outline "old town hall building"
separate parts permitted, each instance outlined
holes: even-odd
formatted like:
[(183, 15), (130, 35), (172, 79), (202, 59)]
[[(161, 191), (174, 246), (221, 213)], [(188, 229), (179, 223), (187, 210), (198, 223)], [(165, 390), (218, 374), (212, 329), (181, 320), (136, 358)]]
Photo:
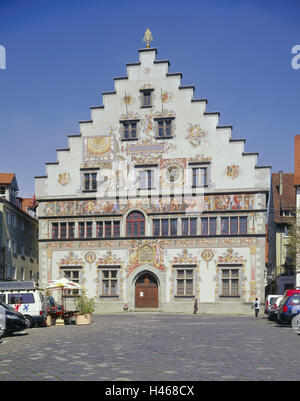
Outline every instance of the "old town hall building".
[[(91, 121), (80, 121), (80, 134), (68, 136), (68, 149), (57, 149), (57, 161), (46, 163), (46, 175), (36, 177), (36, 197), (38, 202), (40, 283), (45, 286), (48, 280), (64, 277), (84, 285), (89, 296), (96, 297), (96, 312), (121, 312), (126, 304), (129, 310), (157, 310), (167, 312), (192, 312), (194, 298), (198, 298), (199, 312), (216, 313), (250, 313), (249, 304), (256, 298), (264, 299), (265, 239), (265, 221), (270, 179), (270, 167), (257, 165), (258, 154), (244, 152), (245, 139), (231, 139), (232, 126), (219, 126), (219, 113), (206, 111), (207, 100), (194, 98), (194, 86), (181, 86), (182, 73), (169, 73), (169, 60), (156, 60), (156, 48), (147, 47), (139, 51), (139, 61), (127, 64), (127, 76), (115, 78), (115, 91), (103, 93), (103, 105), (91, 107)], [(74, 300), (78, 292), (69, 290), (68, 297)]]

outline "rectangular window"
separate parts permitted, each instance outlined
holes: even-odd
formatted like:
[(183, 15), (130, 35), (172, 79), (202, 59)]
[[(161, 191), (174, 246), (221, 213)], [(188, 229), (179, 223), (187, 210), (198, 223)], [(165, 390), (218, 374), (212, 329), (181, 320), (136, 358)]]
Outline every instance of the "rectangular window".
[(118, 277), (119, 273), (118, 270), (114, 269), (103, 269), (101, 272), (102, 287), (102, 291), (101, 295), (104, 296), (118, 296)]
[[(63, 274), (63, 277), (78, 284), (80, 284), (80, 267), (76, 269), (76, 266), (75, 268), (73, 267), (61, 267), (61, 270)], [(64, 294), (68, 296), (79, 296), (79, 289), (76, 289), (72, 290), (64, 290)]]
[(122, 127), (122, 140), (133, 140), (137, 139), (137, 122), (139, 121), (121, 121)]
[(15, 293), (11, 294), (8, 294), (8, 304), (34, 304), (35, 302), (33, 293)]
[(182, 221), (182, 235), (197, 235), (197, 218), (183, 218)]
[(97, 173), (85, 173), (84, 176), (84, 190), (87, 191), (96, 191), (97, 189)]
[(79, 238), (84, 238), (85, 236), (85, 223), (83, 222), (79, 222), (78, 224)]
[(74, 222), (70, 222), (69, 224), (68, 222), (68, 238), (72, 239), (73, 237), (74, 239), (75, 233), (75, 224)]
[(61, 239), (65, 239), (67, 234), (66, 225), (66, 223), (60, 223), (60, 237)]
[(161, 227), (162, 235), (164, 236), (168, 236), (169, 232), (169, 220), (167, 219), (162, 219), (161, 222)]
[(98, 238), (102, 238), (103, 236), (103, 223), (102, 221), (98, 221), (96, 224), (96, 235)]
[(195, 218), (191, 218), (190, 221), (190, 235), (197, 235), (197, 219)]
[(110, 221), (105, 221), (105, 237), (111, 237), (112, 235), (112, 222)]
[(151, 91), (144, 91), (143, 94), (143, 105), (146, 106), (151, 106)]
[(207, 186), (208, 180), (208, 168), (206, 167), (194, 167), (196, 168), (192, 168), (192, 187), (203, 187)]
[(93, 226), (92, 222), (86, 222), (86, 237), (88, 238), (92, 238), (93, 234)]
[(194, 292), (194, 276), (193, 269), (183, 268), (178, 268), (176, 273), (177, 295), (178, 296), (193, 296)]
[(160, 220), (156, 219), (154, 220), (153, 221), (153, 235), (155, 236), (159, 236), (160, 234)]
[(238, 234), (238, 217), (230, 217), (230, 234)]
[(239, 221), (240, 234), (247, 234), (247, 217), (241, 217), (240, 216)]
[(17, 244), (15, 240), (12, 240), (12, 244), (13, 254), (16, 255), (17, 253)]
[(172, 236), (176, 236), (177, 234), (177, 219), (170, 219), (170, 235)]
[(142, 189), (153, 189), (154, 187), (154, 170), (140, 170), (139, 173), (139, 188)]
[(223, 268), (222, 271), (222, 295), (225, 296), (239, 296), (239, 269), (233, 268)]
[(208, 235), (208, 218), (201, 218), (201, 234), (204, 235)]
[(189, 219), (187, 218), (183, 218), (182, 221), (182, 235), (188, 235), (189, 233)]
[(113, 231), (114, 229), (113, 234), (114, 238), (119, 238), (120, 236), (120, 221), (114, 221), (113, 224)]
[(143, 90), (141, 91), (142, 99), (142, 107), (151, 107), (152, 105), (152, 98), (151, 93), (152, 95), (152, 90)]
[(54, 239), (58, 239), (59, 232), (58, 230), (59, 228), (58, 223), (52, 223), (52, 238)]
[(216, 218), (209, 218), (209, 225), (210, 235), (216, 235)]
[(9, 225), (11, 224), (11, 214), (8, 210), (6, 213), (6, 218), (8, 226)]
[(156, 119), (157, 125), (157, 138), (171, 138), (172, 136), (172, 119)]
[(229, 218), (227, 217), (222, 217), (221, 220), (221, 234), (224, 235), (228, 235), (229, 231)]

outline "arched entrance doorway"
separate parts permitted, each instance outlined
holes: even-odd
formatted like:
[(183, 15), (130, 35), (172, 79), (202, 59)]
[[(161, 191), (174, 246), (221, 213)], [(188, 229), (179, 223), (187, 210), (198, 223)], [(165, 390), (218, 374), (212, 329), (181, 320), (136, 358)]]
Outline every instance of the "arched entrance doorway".
[(152, 274), (148, 273), (143, 273), (137, 280), (135, 286), (135, 308), (145, 308), (149, 307), (150, 308), (158, 308), (158, 283), (156, 279)]

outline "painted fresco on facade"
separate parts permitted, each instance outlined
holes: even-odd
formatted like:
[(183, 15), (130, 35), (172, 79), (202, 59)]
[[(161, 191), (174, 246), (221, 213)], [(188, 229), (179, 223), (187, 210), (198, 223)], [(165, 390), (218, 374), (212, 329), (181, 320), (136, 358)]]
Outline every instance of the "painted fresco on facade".
[[(249, 310), (249, 303), (254, 296), (263, 294), (265, 235), (264, 217), (268, 189), (269, 171), (266, 167), (257, 169), (256, 155), (245, 156), (243, 152), (244, 141), (238, 147), (230, 142), (230, 128), (218, 126), (218, 113), (206, 113), (206, 102), (193, 99), (193, 88), (180, 86), (179, 74), (166, 74), (168, 62), (155, 63), (156, 51), (149, 48), (139, 51), (140, 63), (127, 66), (129, 77), (117, 81), (116, 90), (105, 95), (104, 106), (93, 109), (93, 120), (81, 125), (80, 135), (70, 138), (67, 163), (62, 152), (59, 158), (59, 165), (48, 165), (49, 176), (37, 179), (37, 196), (39, 203), (41, 281), (65, 274), (64, 266), (78, 268), (80, 281), (86, 285), (90, 296), (96, 296), (98, 311), (121, 311), (124, 303), (135, 309), (135, 282), (146, 272), (156, 278), (159, 288), (158, 310), (173, 312), (188, 312), (190, 300), (197, 296), (200, 308), (234, 313)], [(127, 233), (128, 215), (137, 210), (142, 216), (142, 228), (131, 235)], [(97, 175), (97, 191), (84, 191), (83, 184), (87, 174), (92, 172)], [(124, 126), (135, 125), (134, 135), (130, 138), (130, 129), (124, 137)], [(115, 232), (104, 226), (108, 222), (117, 227)], [(142, 177), (148, 180), (143, 188), (138, 187)], [(93, 228), (87, 238), (86, 222)], [(78, 237), (80, 223), (85, 227)], [(161, 231), (155, 234), (154, 223)], [(142, 104), (145, 95), (148, 103)], [(220, 227), (227, 227), (224, 234)]]
[(163, 198), (151, 199), (122, 199), (110, 201), (96, 200), (68, 201), (59, 201), (45, 202), (43, 205), (43, 216), (58, 216), (97, 215), (112, 213), (122, 214), (129, 210), (137, 208), (141, 209), (147, 213), (176, 212), (198, 212), (203, 210), (207, 212), (212, 211), (249, 210), (253, 209), (254, 198), (253, 194), (240, 194), (236, 195), (221, 195), (201, 196), (196, 198), (192, 196), (178, 196), (171, 199), (164, 200)]

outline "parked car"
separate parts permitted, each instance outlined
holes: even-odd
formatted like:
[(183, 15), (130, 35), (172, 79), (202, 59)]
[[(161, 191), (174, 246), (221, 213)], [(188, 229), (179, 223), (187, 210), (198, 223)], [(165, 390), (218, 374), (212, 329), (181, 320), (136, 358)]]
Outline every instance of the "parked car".
[(268, 320), (273, 321), (277, 321), (277, 315), (279, 310), (280, 302), (282, 301), (283, 297), (283, 295), (279, 295), (274, 301), (270, 307), (268, 313)]
[(291, 319), (299, 313), (300, 313), (300, 292), (298, 293), (294, 293), (294, 294), (283, 298), (280, 304), (280, 305), (277, 316), (277, 321), (282, 324), (291, 324)]
[(30, 327), (32, 327), (36, 324), (41, 325), (45, 324), (45, 320), (47, 315), (46, 308), (46, 304), (43, 296), (41, 291), (35, 287), (34, 282), (0, 282), (0, 301), (9, 305), (17, 312), (21, 313), (28, 319), (30, 323)]
[(268, 295), (265, 302), (265, 306), (264, 313), (268, 315), (269, 312), (271, 307), (275, 302), (276, 300), (280, 295), (278, 294), (270, 294), (272, 295)]
[(0, 326), (0, 338), (7, 335), (11, 334), (15, 332), (22, 331), (28, 328), (29, 326), (29, 322), (22, 313), (16, 311), (8, 305), (2, 302), (0, 302), (0, 306), (4, 312), (4, 313), (5, 314), (1, 315)]

